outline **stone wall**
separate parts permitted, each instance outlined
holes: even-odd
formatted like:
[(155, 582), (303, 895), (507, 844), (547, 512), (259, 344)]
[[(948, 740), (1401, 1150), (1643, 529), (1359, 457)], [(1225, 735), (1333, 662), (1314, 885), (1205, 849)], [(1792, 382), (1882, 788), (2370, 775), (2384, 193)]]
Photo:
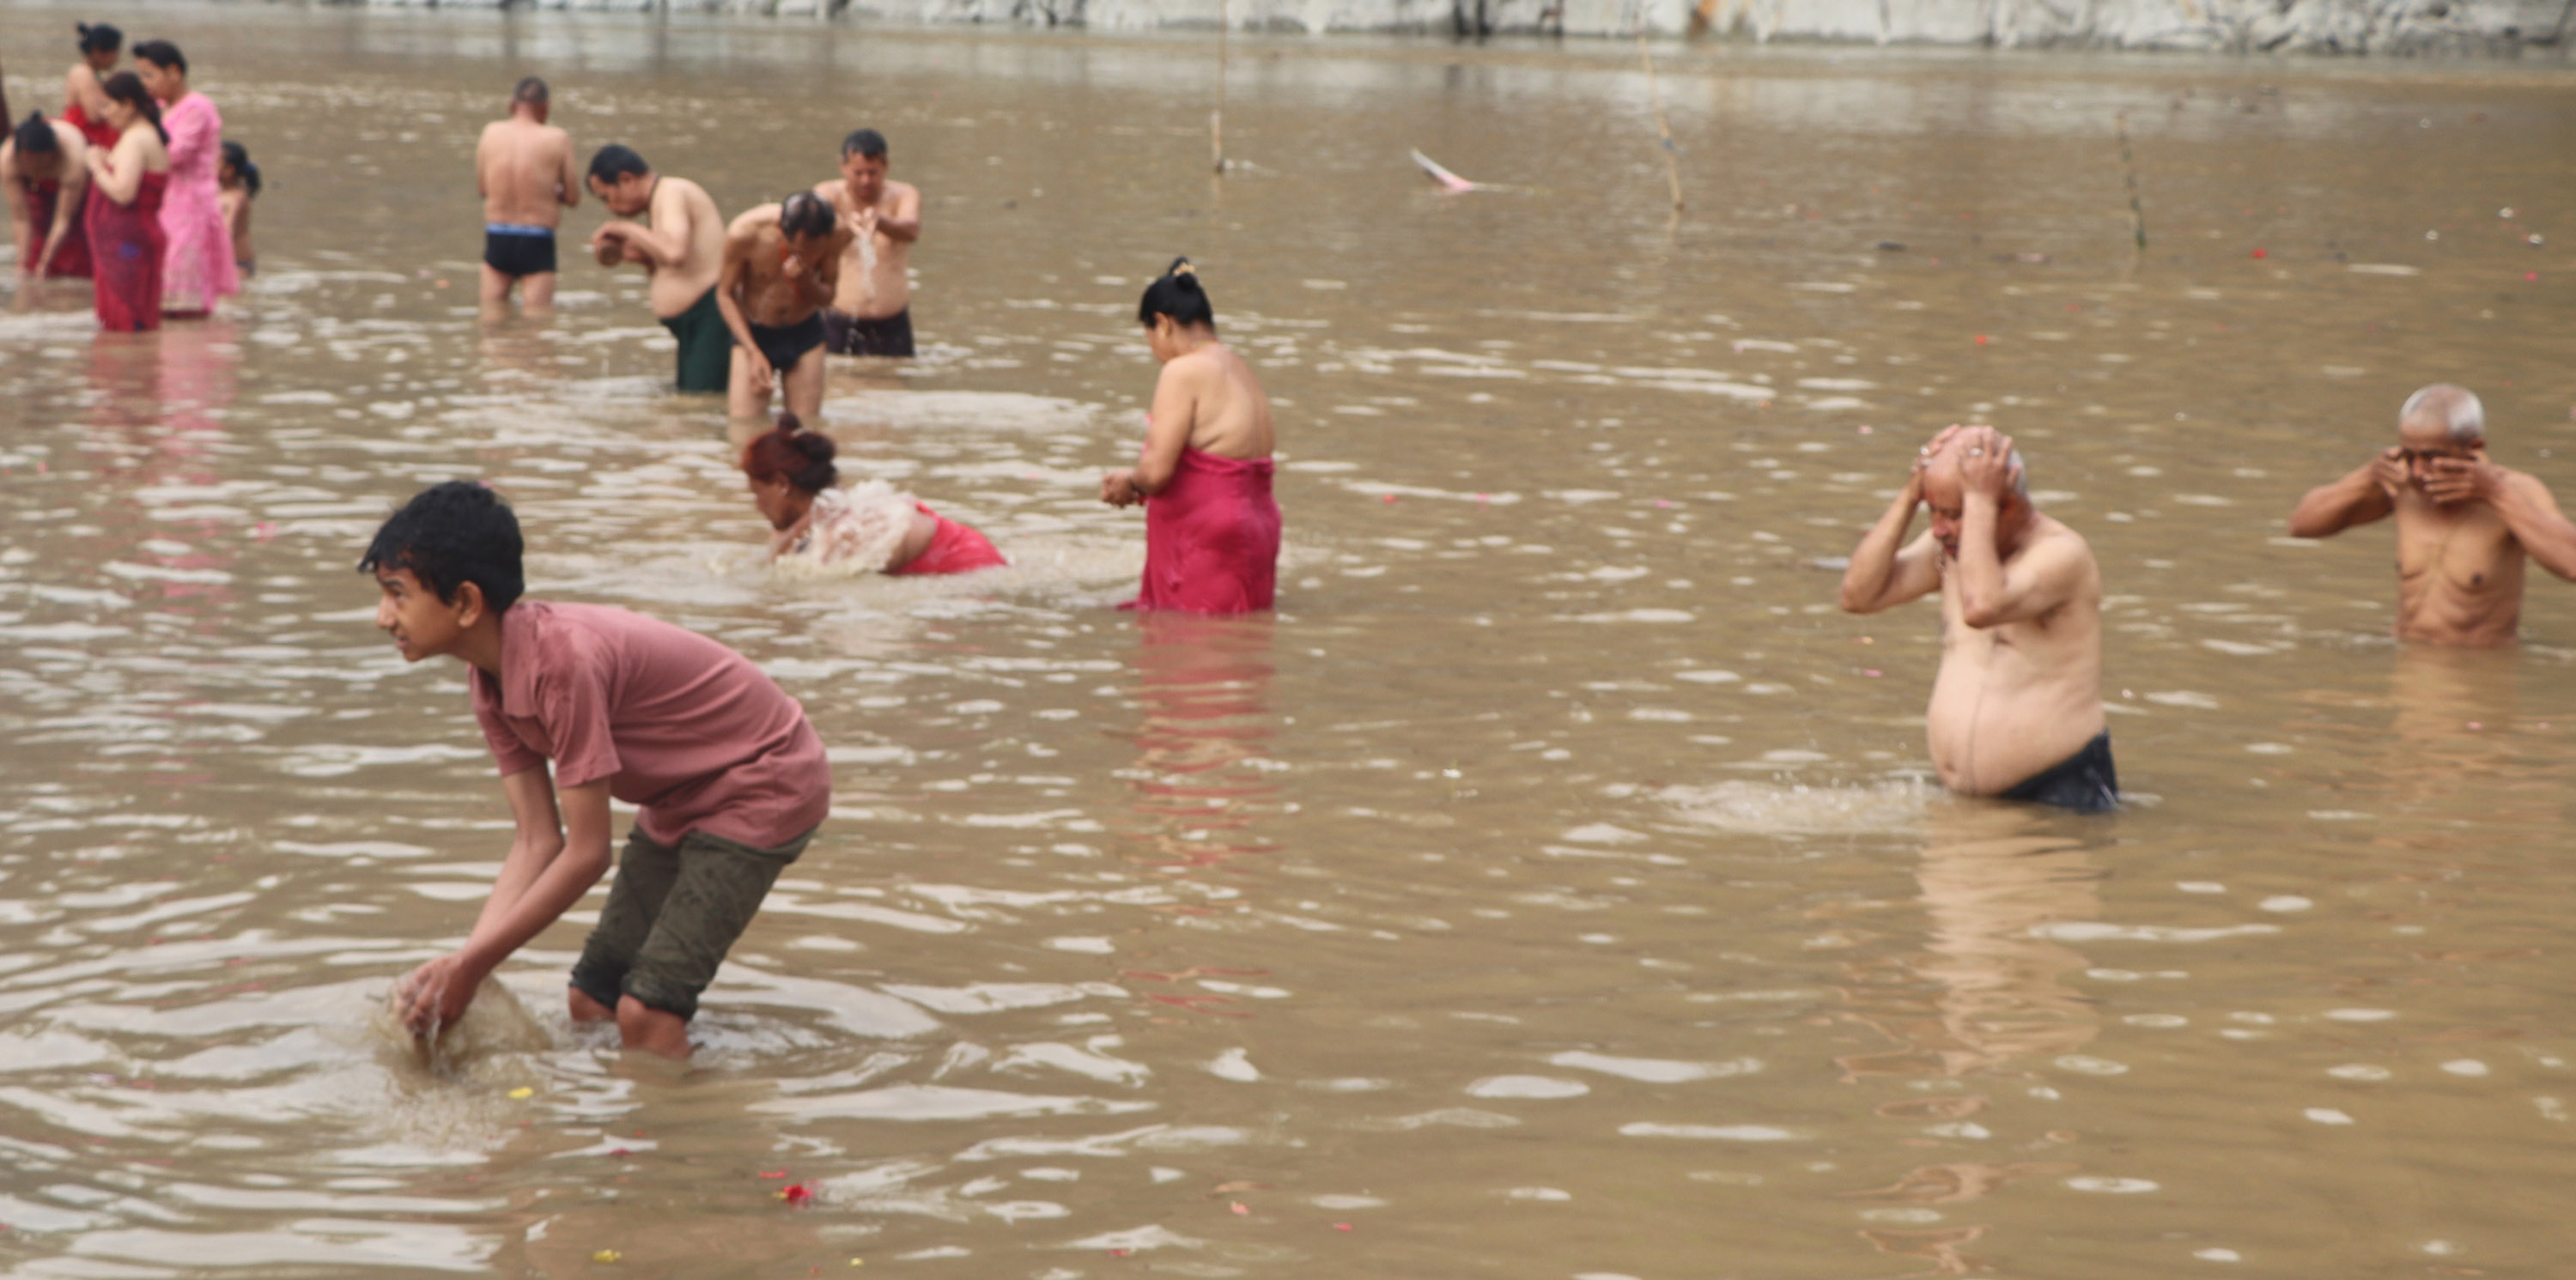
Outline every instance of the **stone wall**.
[(904, 23), (1090, 27), (1107, 29), (1212, 28), (1222, 19), (1238, 29), (1292, 32), (1523, 33), (1612, 36), (1632, 34), (1641, 18), (1657, 34), (1710, 33), (1745, 40), (2329, 53), (2523, 55), (2565, 61), (2576, 42), (2576, 0), (362, 0), (392, 6), (494, 7), (503, 3), (607, 11), (681, 10), (795, 18), (871, 19)]

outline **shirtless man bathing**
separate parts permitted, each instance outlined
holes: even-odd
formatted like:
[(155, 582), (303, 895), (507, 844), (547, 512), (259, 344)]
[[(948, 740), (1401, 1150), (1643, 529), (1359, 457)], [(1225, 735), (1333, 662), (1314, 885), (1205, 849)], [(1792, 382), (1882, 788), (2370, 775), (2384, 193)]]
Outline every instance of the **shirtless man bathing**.
[(817, 184), (815, 193), (829, 203), (853, 238), (842, 256), (838, 286), (824, 317), (827, 350), (833, 354), (908, 358), (916, 354), (908, 306), (911, 288), (908, 267), (909, 250), (921, 231), (921, 196), (913, 185), (887, 180), (888, 150), (885, 138), (873, 129), (858, 129), (842, 140), (841, 178)]
[(2466, 647), (2497, 647), (2516, 642), (2527, 556), (2561, 579), (2576, 580), (2576, 531), (2544, 485), (2533, 477), (2487, 461), (2482, 404), (2474, 394), (2454, 384), (2432, 384), (2413, 393), (2399, 411), (2399, 441), (2344, 477), (2308, 492), (2289, 519), (2289, 533), (2300, 538), (2326, 538), (2348, 528), (2395, 516), (2399, 589), (2395, 633), (2400, 639)]
[[(588, 243), (601, 265), (641, 264), (648, 273), (650, 302), (656, 317), (678, 342), (677, 389), (682, 392), (726, 392), (731, 368), (732, 337), (716, 297), (725, 244), (725, 222), (710, 196), (693, 181), (655, 173), (638, 153), (625, 146), (611, 143), (594, 154), (586, 178), (593, 192), (617, 219), (602, 225)], [(630, 220), (641, 214), (649, 216), (649, 226)]]
[[(2102, 584), (2093, 552), (2080, 534), (2033, 509), (2014, 442), (1989, 427), (1953, 425), (1921, 449), (1902, 491), (1853, 552), (1841, 586), (1841, 607), (1868, 615), (1939, 591), (1943, 615), (1943, 655), (1927, 713), (1928, 746), (1938, 776), (1953, 791), (2103, 813), (2117, 805), (2117, 782), (2100, 694)], [(1930, 531), (1905, 543), (1918, 504), (1931, 511)]]
[(479, 298), (486, 310), (505, 305), (514, 283), (522, 288), (522, 302), (529, 308), (550, 308), (554, 299), (557, 265), (555, 237), (562, 209), (577, 206), (580, 194), (571, 141), (565, 131), (547, 124), (551, 94), (544, 80), (532, 76), (519, 81), (513, 92), (507, 119), (486, 125), (478, 143), (475, 160), (478, 191), (483, 198), (486, 235)]
[(797, 191), (778, 203), (759, 206), (737, 217), (727, 229), (716, 299), (734, 340), (727, 406), (735, 422), (757, 421), (764, 431), (772, 392), (783, 384), (786, 409), (806, 422), (819, 422), (825, 370), (823, 307), (835, 296), (843, 258), (854, 232), (836, 218), (831, 206), (810, 191)]

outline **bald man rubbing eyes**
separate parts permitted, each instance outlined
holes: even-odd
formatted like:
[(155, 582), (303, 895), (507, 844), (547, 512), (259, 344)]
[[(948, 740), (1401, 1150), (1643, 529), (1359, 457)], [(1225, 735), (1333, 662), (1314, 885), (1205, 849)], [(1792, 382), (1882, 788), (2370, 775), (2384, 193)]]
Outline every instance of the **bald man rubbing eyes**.
[(2483, 406), (2472, 392), (2452, 384), (2433, 384), (2417, 390), (2400, 408), (2398, 442), (2346, 476), (2308, 492), (2290, 518), (2289, 533), (2300, 538), (2323, 538), (2395, 515), (2399, 588), (2395, 633), (2400, 639), (2448, 646), (2495, 647), (2516, 643), (2527, 557), (2563, 579), (2576, 580), (2576, 531), (2540, 480), (2486, 460)]

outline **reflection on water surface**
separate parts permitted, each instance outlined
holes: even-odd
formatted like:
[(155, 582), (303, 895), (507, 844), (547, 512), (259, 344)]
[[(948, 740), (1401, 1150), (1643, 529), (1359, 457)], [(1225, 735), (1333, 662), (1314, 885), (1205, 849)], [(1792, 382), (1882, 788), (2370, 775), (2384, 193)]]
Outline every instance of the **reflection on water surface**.
[[(95, 338), (76, 295), (19, 293), (0, 323), (0, 728), (0, 1262), (22, 1276), (575, 1274), (612, 1249), (639, 1275), (870, 1273), (1622, 1276), (2547, 1274), (2575, 1081), (2558, 953), (2576, 888), (2560, 854), (2576, 600), (2537, 579), (2518, 653), (2398, 651), (2384, 530), (2308, 546), (2276, 540), (2291, 501), (2384, 441), (2405, 391), (2442, 376), (2485, 394), (2498, 459), (2567, 488), (2570, 112), (2562, 75), (2478, 67), (1672, 50), (1664, 74), (1692, 210), (1670, 228), (1639, 81), (1618, 49), (1238, 41), (1223, 186), (1202, 173), (1210, 65), (1198, 43), (486, 15), (177, 9), (121, 20), (180, 41), (265, 171), (261, 273), (244, 307), (153, 339)], [(454, 474), (486, 475), (519, 505), (539, 592), (649, 609), (743, 648), (803, 699), (834, 752), (838, 810), (710, 991), (696, 1072), (623, 1061), (560, 1009), (581, 912), (500, 975), (525, 1017), (427, 1069), (370, 1020), (388, 981), (468, 926), (508, 827), (454, 669), (404, 668), (375, 634), (354, 555), (390, 501)], [(474, 316), (472, 130), (532, 70), (583, 147), (618, 137), (737, 209), (823, 176), (839, 132), (874, 123), (929, 199), (913, 366), (836, 365), (825, 417), (855, 463), (992, 535), (1016, 566), (958, 581), (775, 582), (711, 406), (662, 394), (669, 356), (635, 279), (573, 266), (555, 319)], [(1833, 611), (1834, 568), (1924, 433), (1975, 416), (2022, 440), (2042, 504), (2093, 540), (2108, 582), (2109, 687), (2131, 809), (2097, 821), (1962, 804), (1926, 784), (1919, 718), (1937, 647), (1929, 608), (1858, 620)], [(1289, 544), (1277, 617), (1212, 623), (1115, 614), (1141, 559), (1141, 525), (1091, 496), (1134, 446), (1151, 366), (1128, 321), (1143, 278), (1188, 251), (1281, 405)], [(2110, 114), (2129, 108), (2153, 249), (2134, 262)], [(1409, 146), (1507, 190), (1443, 198), (1408, 168)], [(51, 48), (67, 9), (0, 16), (12, 49)]]

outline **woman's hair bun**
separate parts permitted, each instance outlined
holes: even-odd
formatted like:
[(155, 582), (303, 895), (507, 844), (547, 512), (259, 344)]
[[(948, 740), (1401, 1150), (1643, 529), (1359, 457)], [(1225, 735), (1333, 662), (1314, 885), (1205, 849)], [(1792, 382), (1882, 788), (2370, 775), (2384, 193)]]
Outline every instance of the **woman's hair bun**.
[(1213, 308), (1190, 260), (1183, 256), (1174, 259), (1164, 274), (1150, 283), (1140, 301), (1138, 317), (1141, 324), (1151, 328), (1159, 316), (1168, 316), (1181, 325), (1214, 325)]

